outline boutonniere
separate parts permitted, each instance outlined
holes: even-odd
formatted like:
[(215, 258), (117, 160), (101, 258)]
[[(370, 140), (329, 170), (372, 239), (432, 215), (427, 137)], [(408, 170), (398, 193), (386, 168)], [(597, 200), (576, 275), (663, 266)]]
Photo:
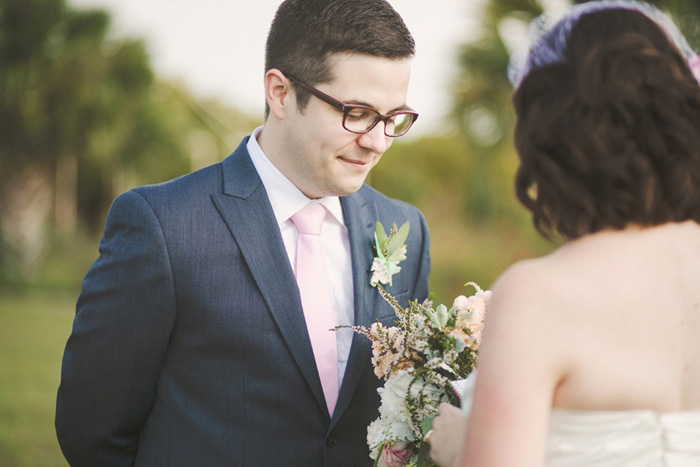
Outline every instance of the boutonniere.
[(370, 281), (371, 286), (376, 287), (379, 283), (392, 285), (392, 276), (401, 270), (399, 263), (406, 258), (406, 254), (407, 248), (405, 242), (407, 238), (409, 230), (409, 223), (407, 220), (398, 230), (395, 223), (392, 226), (388, 236), (383, 226), (380, 222), (376, 222), (375, 241), (375, 250), (376, 254), (371, 269), (372, 275)]

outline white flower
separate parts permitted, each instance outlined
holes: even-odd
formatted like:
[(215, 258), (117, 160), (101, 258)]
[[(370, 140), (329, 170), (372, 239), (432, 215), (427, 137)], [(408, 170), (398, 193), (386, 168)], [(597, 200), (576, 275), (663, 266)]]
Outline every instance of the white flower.
[(413, 377), (406, 370), (400, 370), (395, 376), (388, 379), (383, 388), (377, 388), (381, 398), (380, 413), (384, 418), (400, 418), (405, 420), (409, 420), (410, 416), (405, 406), (406, 397), (408, 393), (408, 387)]
[(414, 380), (414, 375), (406, 370), (400, 370), (395, 377), (389, 378), (385, 384), (385, 387), (379, 389), (382, 400), (380, 408), (380, 412), (385, 419), (398, 419), (410, 425), (410, 415), (406, 407), (406, 400), (409, 396), (414, 399), (418, 398), (421, 394), (428, 400), (438, 402), (445, 391), (419, 378)]
[(444, 391), (437, 387), (418, 378), (411, 386), (411, 397), (416, 398), (422, 393), (424, 397), (428, 400), (436, 401), (440, 401)]
[(370, 458), (376, 459), (378, 452), (378, 448), (381, 443), (385, 440), (383, 433), (384, 427), (383, 419), (380, 417), (374, 421), (368, 426), (367, 443), (371, 450)]
[(372, 265), (371, 270), (373, 273), (369, 283), (373, 286), (375, 286), (379, 283), (391, 285), (392, 280), (388, 270), (387, 269), (387, 263), (383, 260), (381, 258), (375, 257)]
[(394, 420), (389, 421), (385, 431), (389, 439), (396, 440), (401, 440), (409, 442), (416, 440), (416, 435), (410, 423), (400, 419), (394, 419)]
[(440, 357), (435, 357), (437, 358), (432, 358), (427, 361), (426, 366), (427, 367), (431, 369), (434, 369), (441, 368), (443, 363), (443, 359)]

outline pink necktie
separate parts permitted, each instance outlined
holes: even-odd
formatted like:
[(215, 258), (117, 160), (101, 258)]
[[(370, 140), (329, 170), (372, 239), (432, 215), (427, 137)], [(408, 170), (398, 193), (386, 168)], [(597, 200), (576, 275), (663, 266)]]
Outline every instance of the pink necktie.
[(325, 398), (329, 412), (332, 416), (338, 395), (338, 370), (336, 337), (335, 332), (330, 329), (335, 326), (332, 305), (332, 290), (320, 243), (321, 228), (327, 211), (320, 203), (310, 203), (291, 217), (299, 232), (296, 260), (296, 277), (299, 288), (303, 310)]

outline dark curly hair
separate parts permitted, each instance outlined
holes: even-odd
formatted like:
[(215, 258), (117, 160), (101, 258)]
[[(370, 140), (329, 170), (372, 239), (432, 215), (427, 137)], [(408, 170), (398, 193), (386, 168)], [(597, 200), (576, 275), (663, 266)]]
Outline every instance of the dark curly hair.
[(640, 12), (620, 8), (583, 15), (572, 29), (567, 45), (564, 63), (535, 68), (524, 79), (513, 98), (517, 119), (515, 143), (521, 162), (515, 181), (517, 197), (531, 212), (536, 229), (549, 239), (555, 231), (568, 240), (609, 228), (621, 229), (631, 224), (646, 226), (690, 220), (700, 223), (700, 88), (683, 56), (656, 24)]

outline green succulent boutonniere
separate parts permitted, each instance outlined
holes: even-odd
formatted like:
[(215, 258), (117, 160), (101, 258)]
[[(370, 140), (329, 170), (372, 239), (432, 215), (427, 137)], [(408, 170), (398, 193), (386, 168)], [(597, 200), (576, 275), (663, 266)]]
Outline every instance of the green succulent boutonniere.
[(380, 222), (377, 221), (375, 235), (375, 245), (376, 255), (371, 268), (372, 276), (369, 284), (375, 287), (379, 284), (392, 284), (392, 276), (401, 270), (399, 262), (406, 259), (406, 254), (407, 248), (405, 242), (407, 238), (409, 230), (409, 222), (407, 221), (397, 230), (396, 224), (393, 223), (388, 237), (384, 228)]

